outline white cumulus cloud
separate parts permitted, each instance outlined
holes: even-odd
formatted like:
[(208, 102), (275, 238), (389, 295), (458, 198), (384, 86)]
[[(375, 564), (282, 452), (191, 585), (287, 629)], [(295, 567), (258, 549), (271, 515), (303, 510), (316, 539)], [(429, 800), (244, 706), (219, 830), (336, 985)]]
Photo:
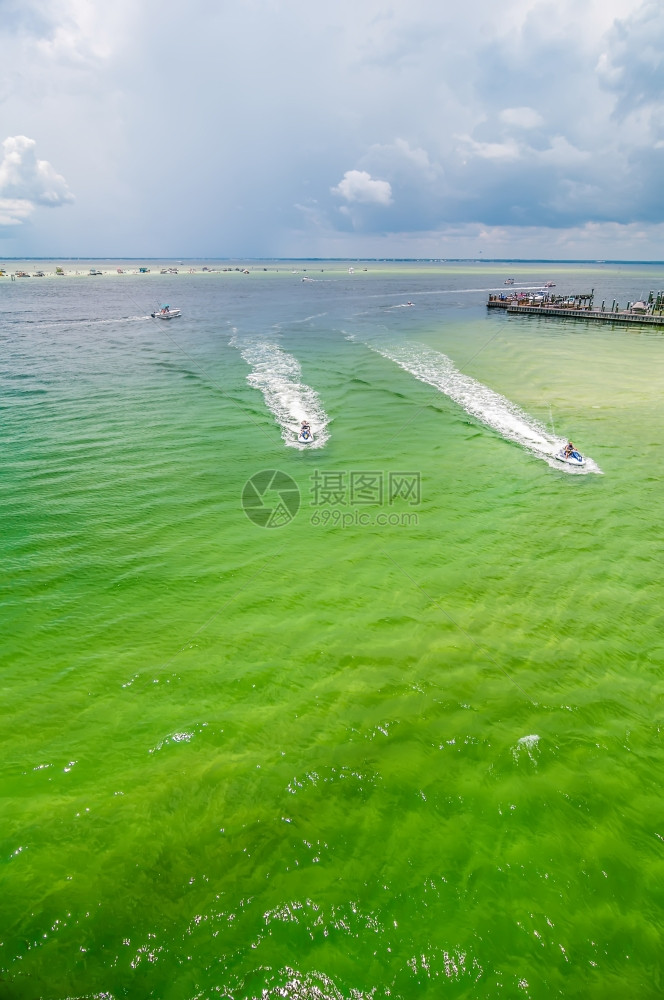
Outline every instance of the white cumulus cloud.
[(501, 111), (499, 116), (501, 121), (505, 124), (526, 129), (536, 128), (544, 123), (544, 120), (538, 112), (532, 108), (527, 106), (522, 107), (506, 108)]
[(10, 199), (0, 198), (0, 227), (20, 225), (32, 212), (34, 207), (32, 203), (23, 199)]
[(512, 139), (502, 142), (481, 142), (474, 140), (471, 136), (467, 135), (459, 137), (465, 146), (468, 153), (486, 160), (503, 161), (511, 161), (519, 159), (521, 155), (521, 149), (517, 143)]
[(48, 161), (36, 158), (36, 141), (25, 136), (7, 137), (2, 144), (4, 156), (0, 162), (0, 225), (16, 225), (23, 221), (38, 205), (54, 207), (73, 201), (73, 197), (65, 180)]
[(392, 190), (389, 181), (373, 179), (367, 171), (351, 170), (345, 172), (344, 176), (337, 186), (331, 189), (332, 193), (342, 197), (348, 202), (353, 202), (369, 204), (377, 204), (387, 206), (392, 203)]

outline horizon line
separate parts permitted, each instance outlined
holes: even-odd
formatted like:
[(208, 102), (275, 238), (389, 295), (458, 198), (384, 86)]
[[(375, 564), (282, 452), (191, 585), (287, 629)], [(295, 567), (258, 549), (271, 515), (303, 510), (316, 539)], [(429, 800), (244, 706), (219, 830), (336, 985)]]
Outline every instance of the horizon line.
[(41, 255), (37, 256), (26, 256), (0, 257), (0, 261), (140, 261), (174, 261), (178, 262), (199, 261), (242, 262), (276, 262), (299, 263), (303, 262), (408, 263), (430, 263), (434, 264), (449, 263), (493, 263), (526, 264), (530, 263), (553, 264), (641, 264), (664, 265), (664, 260), (656, 259), (608, 259), (586, 258), (490, 258), (468, 257), (459, 258), (405, 257), (358, 257), (354, 256), (334, 257), (249, 257), (180, 256), (174, 257), (145, 255), (137, 257), (109, 256), (62, 256)]

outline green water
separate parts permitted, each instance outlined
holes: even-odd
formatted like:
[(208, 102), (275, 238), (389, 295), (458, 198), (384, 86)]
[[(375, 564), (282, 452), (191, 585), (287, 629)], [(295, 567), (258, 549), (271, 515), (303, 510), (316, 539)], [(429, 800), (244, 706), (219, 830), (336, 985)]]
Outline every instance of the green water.
[[(661, 807), (662, 536), (660, 516), (664, 335), (659, 331), (507, 317), (485, 311), (486, 291), (511, 274), (530, 285), (554, 278), (559, 291), (599, 290), (601, 298), (633, 299), (661, 283), (661, 269), (642, 265), (592, 267), (433, 265), (317, 265), (319, 283), (303, 283), (288, 264), (234, 274), (46, 279), (0, 285), (2, 466), (2, 779), (0, 997), (15, 1000), (82, 998), (430, 998), (661, 997), (664, 822)], [(375, 350), (385, 342), (434, 350), (593, 458), (604, 474), (573, 475), (547, 464)], [(324, 447), (289, 448), (237, 345), (258, 339), (297, 359), (328, 420)], [(297, 515), (281, 528), (258, 528), (241, 509), (242, 487), (255, 473), (274, 468), (293, 478), (302, 496)], [(420, 499), (315, 505), (315, 475), (419, 476)], [(163, 297), (184, 312), (181, 320), (162, 325), (145, 317)]]

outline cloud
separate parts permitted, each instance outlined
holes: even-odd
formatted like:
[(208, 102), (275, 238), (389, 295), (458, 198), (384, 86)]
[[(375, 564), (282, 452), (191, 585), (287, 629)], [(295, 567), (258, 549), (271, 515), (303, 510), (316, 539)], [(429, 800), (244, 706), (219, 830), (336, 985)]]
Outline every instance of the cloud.
[(567, 167), (586, 162), (592, 157), (588, 151), (581, 150), (572, 144), (563, 136), (556, 135), (551, 138), (549, 147), (543, 150), (532, 151), (536, 159), (541, 163), (563, 167)]
[(22, 199), (6, 199), (0, 197), (0, 227), (7, 227), (20, 225), (34, 211), (34, 206), (32, 202)]
[(664, 42), (664, 11), (661, 4), (648, 0), (639, 5), (625, 18), (617, 20), (607, 37), (607, 46), (598, 59), (596, 72), (603, 85), (618, 96), (617, 113), (621, 118), (636, 108), (658, 106), (661, 110), (664, 87), (664, 61), (662, 57)]
[(501, 161), (516, 160), (520, 158), (522, 154), (521, 150), (518, 144), (512, 139), (502, 142), (479, 142), (475, 140), (469, 135), (459, 137), (463, 145), (467, 146), (467, 151), (471, 154), (484, 159)]
[(427, 150), (421, 147), (414, 147), (402, 138), (398, 137), (392, 142), (381, 144), (377, 143), (370, 146), (360, 162), (361, 167), (371, 172), (379, 172), (390, 181), (393, 197), (395, 184), (404, 183), (418, 184), (425, 180), (433, 180), (440, 174), (440, 166), (432, 161)]
[(348, 202), (353, 203), (374, 204), (388, 206), (392, 203), (392, 190), (389, 181), (373, 179), (367, 171), (350, 170), (345, 172), (344, 176), (337, 186), (331, 189), (332, 193), (344, 198)]
[(36, 141), (24, 136), (15, 136), (6, 138), (3, 143), (4, 157), (0, 165), (0, 192), (6, 196), (25, 199), (35, 203), (50, 206), (55, 206), (72, 201), (73, 197), (64, 178), (58, 174), (48, 161), (37, 159), (35, 153)]
[[(208, 0), (190, 0), (188, 7), (156, 0), (114, 0), (113, 4), (90, 4), (88, 0), (5, 0), (0, 27), (0, 104), (6, 134), (35, 136), (69, 183), (30, 149), (12, 149), (2, 162), (2, 220), (13, 228), (14, 253), (189, 255), (301, 255), (372, 246), (380, 256), (401, 255), (400, 247), (433, 246), (437, 234), (464, 227), (506, 233), (517, 245), (520, 230), (528, 230), (528, 247), (542, 234), (541, 254), (551, 246), (551, 234), (613, 224), (646, 229), (664, 223), (664, 7), (651, 0), (502, 0), (468, 0), (467, 5), (434, 4), (429, 0), (336, 0), (334, 5), (312, 5), (309, 0), (252, 0), (215, 6)], [(64, 204), (76, 190), (76, 203), (65, 213), (34, 213), (35, 206)], [(164, 53), (178, 51), (178, 83)], [(19, 225), (32, 212), (31, 226)]]
[(503, 109), (499, 115), (500, 120), (507, 125), (525, 129), (531, 129), (544, 124), (544, 120), (540, 114), (532, 108), (527, 106), (522, 107), (508, 108)]
[(2, 144), (4, 155), (0, 165), (0, 225), (17, 225), (24, 221), (37, 206), (57, 207), (74, 200), (63, 176), (59, 175), (48, 161), (37, 159), (35, 152), (36, 142), (24, 136), (15, 136), (6, 138)]

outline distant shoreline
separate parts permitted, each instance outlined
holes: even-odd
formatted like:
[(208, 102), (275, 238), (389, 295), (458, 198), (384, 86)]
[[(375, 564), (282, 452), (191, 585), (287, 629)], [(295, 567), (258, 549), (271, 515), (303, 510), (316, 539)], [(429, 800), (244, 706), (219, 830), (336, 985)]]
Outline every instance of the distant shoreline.
[(664, 260), (631, 260), (615, 259), (501, 258), (410, 258), (382, 257), (378, 258), (348, 257), (323, 258), (317, 257), (155, 257), (111, 257), (23, 256), (21, 257), (0, 257), (0, 265), (4, 263), (39, 262), (63, 262), (71, 265), (75, 262), (85, 264), (92, 262), (120, 263), (125, 262), (133, 264), (144, 262), (157, 266), (162, 262), (171, 264), (176, 263), (187, 264), (213, 262), (222, 264), (253, 263), (279, 263), (290, 264), (310, 262), (315, 263), (385, 263), (448, 264), (488, 264), (597, 265), (664, 265)]

